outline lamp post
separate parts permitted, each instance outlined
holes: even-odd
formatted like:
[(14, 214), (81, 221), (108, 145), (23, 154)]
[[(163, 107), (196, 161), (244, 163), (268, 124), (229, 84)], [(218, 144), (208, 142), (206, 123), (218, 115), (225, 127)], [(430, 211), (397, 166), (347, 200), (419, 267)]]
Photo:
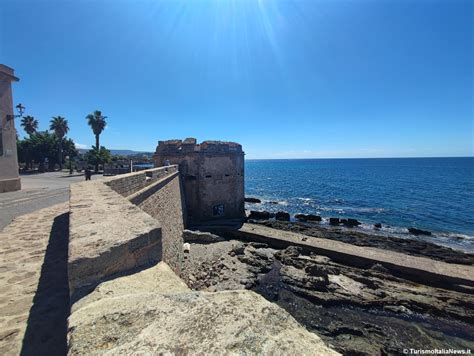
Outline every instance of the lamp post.
[(16, 118), (22, 118), (25, 110), (25, 108), (20, 102), (16, 107), (19, 113), (18, 115), (9, 115), (9, 113), (6, 117), (6, 122), (8, 123), (12, 121)]
[(15, 117), (22, 117), (24, 112), (25, 108), (20, 102), (16, 107), (19, 113), (20, 114)]

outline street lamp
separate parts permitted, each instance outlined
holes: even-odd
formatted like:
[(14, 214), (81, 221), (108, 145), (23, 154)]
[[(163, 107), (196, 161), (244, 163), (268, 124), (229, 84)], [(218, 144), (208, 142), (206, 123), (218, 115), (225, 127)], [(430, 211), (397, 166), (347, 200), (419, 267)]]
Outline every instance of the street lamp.
[(20, 102), (16, 107), (19, 113), (19, 115), (8, 115), (6, 116), (7, 122), (19, 117), (23, 117), (24, 112), (25, 110), (25, 108)]
[(22, 117), (24, 112), (25, 108), (20, 102), (16, 107), (19, 113), (19, 117)]

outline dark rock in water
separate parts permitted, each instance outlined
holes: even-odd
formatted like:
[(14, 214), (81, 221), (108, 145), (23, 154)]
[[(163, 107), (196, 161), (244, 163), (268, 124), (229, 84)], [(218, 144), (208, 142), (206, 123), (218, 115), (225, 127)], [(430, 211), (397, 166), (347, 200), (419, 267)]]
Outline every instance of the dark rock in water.
[(244, 200), (245, 202), (250, 203), (261, 203), (261, 200), (256, 198), (250, 197), (245, 197)]
[(419, 229), (415, 228), (411, 227), (413, 228), (408, 228), (409, 233), (413, 234), (414, 235), (425, 235), (429, 236), (433, 234), (429, 231)]
[(270, 201), (267, 203), (277, 205), (280, 203), (276, 201)]
[(286, 212), (280, 211), (276, 213), (276, 220), (287, 221), (291, 220), (290, 219), (290, 214)]
[(348, 219), (342, 223), (345, 223), (343, 224), (349, 227), (353, 227), (361, 225), (361, 224), (358, 220), (349, 218), (350, 219)]
[(251, 211), (249, 216), (248, 219), (263, 220), (268, 220), (271, 216), (270, 212), (266, 211)]
[(329, 224), (332, 225), (339, 225), (340, 221), (340, 219), (338, 218), (329, 218)]
[(322, 220), (321, 216), (311, 214), (305, 215), (307, 214), (297, 214), (296, 213), (295, 218), (301, 221), (316, 221), (320, 222)]
[(374, 227), (374, 228), (378, 229), (382, 228), (382, 224), (381, 223), (377, 223), (373, 225)]
[(339, 222), (341, 224), (347, 224), (348, 220), (346, 219), (340, 219)]

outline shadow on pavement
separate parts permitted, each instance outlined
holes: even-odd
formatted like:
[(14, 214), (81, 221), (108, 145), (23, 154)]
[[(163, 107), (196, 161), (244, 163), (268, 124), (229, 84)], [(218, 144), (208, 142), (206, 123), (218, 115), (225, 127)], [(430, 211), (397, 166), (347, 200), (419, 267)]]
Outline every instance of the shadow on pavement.
[(69, 213), (65, 213), (56, 217), (53, 223), (36, 294), (29, 315), (21, 352), (21, 355), (67, 355), (67, 319), (70, 313), (67, 268), (69, 233)]

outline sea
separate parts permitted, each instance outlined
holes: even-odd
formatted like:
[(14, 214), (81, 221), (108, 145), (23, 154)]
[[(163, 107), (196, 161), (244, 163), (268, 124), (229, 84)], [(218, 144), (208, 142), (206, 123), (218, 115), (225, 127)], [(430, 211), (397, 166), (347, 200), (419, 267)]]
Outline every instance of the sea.
[[(274, 160), (245, 160), (245, 182), (246, 196), (262, 199), (262, 204), (246, 204), (246, 210), (286, 211), (293, 215), (298, 213), (315, 214), (323, 217), (323, 224), (328, 224), (328, 217), (354, 218), (363, 223), (359, 228), (369, 233), (413, 239), (420, 239), (467, 252), (474, 252), (474, 157), (460, 158), (396, 158), (364, 159), (296, 159)], [(408, 226), (430, 231), (432, 236), (415, 236), (408, 233)], [(383, 227), (380, 231), (373, 228), (374, 223), (381, 223)]]

